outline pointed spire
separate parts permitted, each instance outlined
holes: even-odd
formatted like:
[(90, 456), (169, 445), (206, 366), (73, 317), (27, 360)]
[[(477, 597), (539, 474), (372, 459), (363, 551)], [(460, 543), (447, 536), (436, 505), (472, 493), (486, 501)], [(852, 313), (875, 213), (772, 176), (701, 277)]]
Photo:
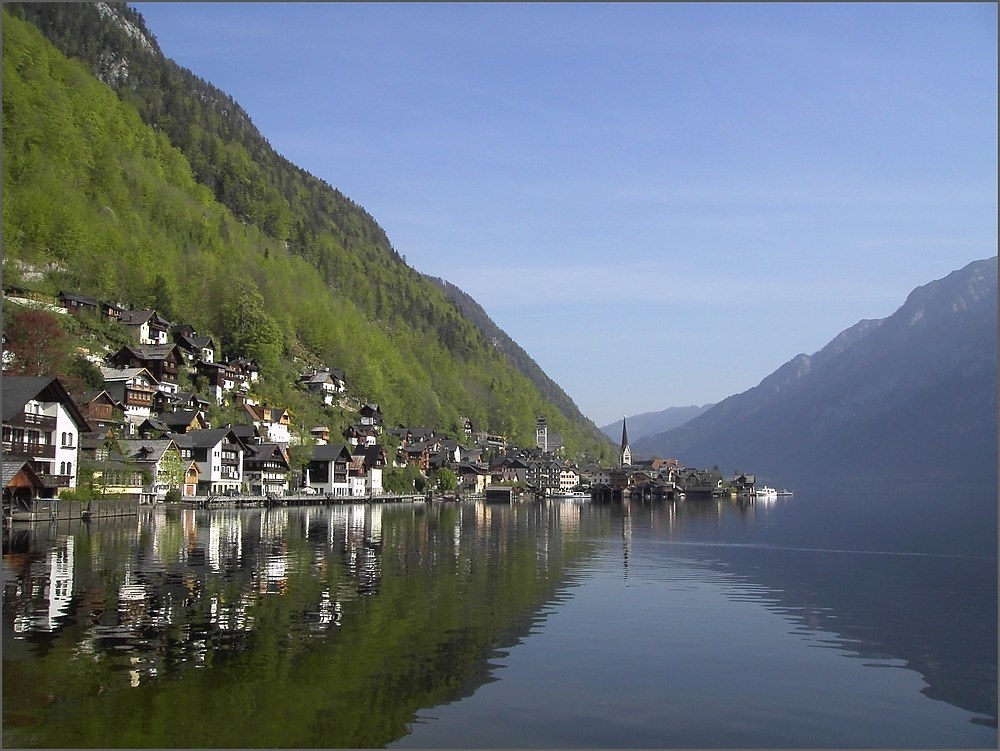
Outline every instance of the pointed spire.
[(622, 437), (619, 458), (619, 466), (631, 466), (631, 453), (628, 441), (626, 419), (625, 415), (623, 415), (623, 420)]

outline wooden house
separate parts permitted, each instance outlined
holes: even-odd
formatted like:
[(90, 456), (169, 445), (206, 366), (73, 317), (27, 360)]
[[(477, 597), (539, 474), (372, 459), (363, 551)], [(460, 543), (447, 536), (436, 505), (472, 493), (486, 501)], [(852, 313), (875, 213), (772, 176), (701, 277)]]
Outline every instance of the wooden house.
[(123, 425), (125, 412), (123, 405), (119, 404), (104, 388), (85, 392), (74, 397), (83, 415), (93, 430), (98, 431), (106, 429), (113, 426), (117, 427)]
[(100, 303), (96, 298), (89, 296), (70, 292), (60, 291), (56, 297), (60, 305), (73, 315), (78, 315), (82, 313), (87, 313), (98, 314), (100, 311)]
[(122, 369), (102, 367), (101, 371), (104, 379), (104, 390), (119, 404), (123, 405), (125, 420), (130, 424), (137, 425), (150, 416), (152, 412), (154, 397), (158, 390), (158, 381), (147, 369), (139, 367)]
[(289, 486), (290, 467), (288, 457), (283, 447), (276, 443), (249, 444), (244, 455), (244, 479), (250, 494), (283, 496), (287, 494)]
[(136, 368), (144, 368), (150, 372), (157, 381), (158, 390), (172, 394), (177, 392), (178, 375), (182, 358), (178, 347), (173, 344), (160, 344), (156, 345), (128, 345), (123, 347), (109, 358), (109, 363), (119, 369)]

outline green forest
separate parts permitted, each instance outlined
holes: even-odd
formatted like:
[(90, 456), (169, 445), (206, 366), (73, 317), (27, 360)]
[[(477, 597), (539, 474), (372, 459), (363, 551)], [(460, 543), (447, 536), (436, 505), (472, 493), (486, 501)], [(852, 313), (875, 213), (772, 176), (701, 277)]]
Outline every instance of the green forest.
[(535, 419), (540, 416), (563, 435), (570, 456), (607, 459), (611, 446), (559, 388), (510, 361), (436, 284), (408, 266), (370, 215), (336, 190), (276, 154), (232, 99), (161, 55), (154, 42), (148, 47), (120, 26), (122, 17), (144, 30), (141, 16), (122, 4), (111, 4), (118, 16), (101, 15), (93, 4), (11, 3), (3, 9), (3, 283), (53, 295), (64, 289), (137, 308), (150, 307), (215, 339), (227, 355), (253, 357), (261, 367), (260, 397), (270, 404), (289, 406), (299, 414), (345, 424), (350, 415), (318, 414), (295, 386), (298, 373), (315, 364), (344, 369), (352, 395), (380, 404), (388, 422), (454, 429), (465, 416), (479, 429), (502, 434), (519, 445), (533, 445)]

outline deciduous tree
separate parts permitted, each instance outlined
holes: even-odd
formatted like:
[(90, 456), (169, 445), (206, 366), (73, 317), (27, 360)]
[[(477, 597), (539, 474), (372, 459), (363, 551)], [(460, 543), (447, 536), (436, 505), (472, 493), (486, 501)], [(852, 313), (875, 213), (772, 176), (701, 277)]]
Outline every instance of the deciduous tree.
[(4, 334), (4, 370), (13, 375), (46, 376), (63, 376), (66, 370), (71, 346), (70, 340), (54, 313), (26, 308), (13, 311), (7, 318)]

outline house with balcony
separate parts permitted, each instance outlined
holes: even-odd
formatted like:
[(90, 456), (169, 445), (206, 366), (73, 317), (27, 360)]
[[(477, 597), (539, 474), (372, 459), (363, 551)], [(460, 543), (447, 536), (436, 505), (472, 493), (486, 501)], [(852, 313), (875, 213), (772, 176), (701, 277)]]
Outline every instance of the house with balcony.
[(231, 375), (228, 368), (224, 363), (208, 362), (201, 360), (197, 360), (194, 367), (197, 376), (203, 380), (207, 391), (217, 404), (222, 404), (226, 393), (234, 388), (236, 384)]
[(243, 456), (247, 448), (231, 428), (218, 428), (216, 429), (195, 430), (184, 434), (171, 434), (170, 436), (181, 450), (183, 460), (185, 448), (189, 451), (190, 458), (197, 464), (198, 474), (198, 495), (216, 495), (241, 492), (244, 483), (243, 472)]
[(313, 445), (310, 460), (303, 469), (304, 473), (303, 485), (312, 487), (315, 491), (335, 497), (348, 497), (351, 493), (349, 474), (352, 456), (346, 445), (342, 444), (327, 445)]
[(464, 494), (482, 494), (493, 481), (489, 468), (483, 464), (467, 462), (459, 465), (456, 470), (456, 474), (458, 478), (460, 491)]
[(115, 401), (105, 389), (98, 389), (84, 392), (73, 397), (88, 423), (95, 432), (102, 432), (113, 427), (120, 427), (124, 421), (124, 409), (122, 405)]
[(353, 447), (362, 446), (375, 446), (378, 441), (378, 434), (374, 426), (356, 425), (350, 425), (344, 432), (344, 436), (348, 443)]
[(141, 345), (166, 345), (170, 339), (169, 335), (171, 323), (162, 317), (154, 310), (146, 310), (131, 310), (123, 311), (119, 319), (120, 323), (128, 328), (134, 340)]
[(346, 391), (346, 383), (343, 370), (328, 368), (315, 369), (302, 374), (299, 379), (299, 383), (311, 394), (320, 396), (324, 404), (331, 405), (338, 396)]
[(118, 403), (122, 405), (127, 429), (134, 433), (134, 428), (152, 415), (154, 398), (158, 390), (158, 380), (146, 369), (141, 367), (121, 369), (109, 367), (101, 367), (101, 372), (104, 379), (104, 390)]
[(360, 407), (359, 413), (362, 425), (374, 427), (378, 433), (381, 433), (383, 422), (383, 416), (380, 408), (377, 403), (366, 403)]
[(249, 444), (243, 458), (244, 479), (250, 494), (283, 496), (288, 493), (290, 468), (287, 454), (280, 444), (272, 443)]
[(178, 347), (184, 360), (191, 366), (199, 360), (209, 363), (214, 362), (217, 346), (211, 337), (197, 335), (191, 325), (172, 326), (171, 332), (174, 342)]
[(576, 468), (571, 466), (565, 466), (559, 470), (559, 492), (564, 493), (568, 493), (574, 490), (580, 483), (580, 475)]
[(161, 345), (127, 345), (109, 357), (109, 364), (119, 369), (136, 368), (145, 368), (157, 381), (158, 389), (166, 394), (176, 394), (178, 390), (178, 374), (182, 358), (178, 347), (172, 343)]
[(76, 488), (81, 434), (90, 433), (91, 427), (76, 403), (58, 378), (42, 376), (15, 376), (5, 375), (2, 379), (2, 452), (4, 461), (27, 462), (42, 485), (40, 497), (55, 498), (62, 489)]
[(241, 407), (248, 414), (254, 425), (259, 429), (266, 440), (287, 447), (291, 440), (290, 430), (291, 424), (291, 416), (288, 409), (243, 403)]
[(521, 482), (527, 484), (527, 476), (529, 464), (526, 460), (516, 456), (504, 456), (495, 458), (490, 464), (490, 474), (493, 483), (505, 483), (505, 484)]
[(231, 376), (236, 383), (236, 387), (244, 392), (248, 390), (251, 385), (259, 380), (259, 367), (256, 362), (252, 359), (241, 357), (236, 357), (228, 360), (226, 364)]
[(309, 433), (310, 437), (316, 444), (321, 445), (329, 444), (331, 435), (330, 427), (324, 426), (317, 426), (310, 429)]

